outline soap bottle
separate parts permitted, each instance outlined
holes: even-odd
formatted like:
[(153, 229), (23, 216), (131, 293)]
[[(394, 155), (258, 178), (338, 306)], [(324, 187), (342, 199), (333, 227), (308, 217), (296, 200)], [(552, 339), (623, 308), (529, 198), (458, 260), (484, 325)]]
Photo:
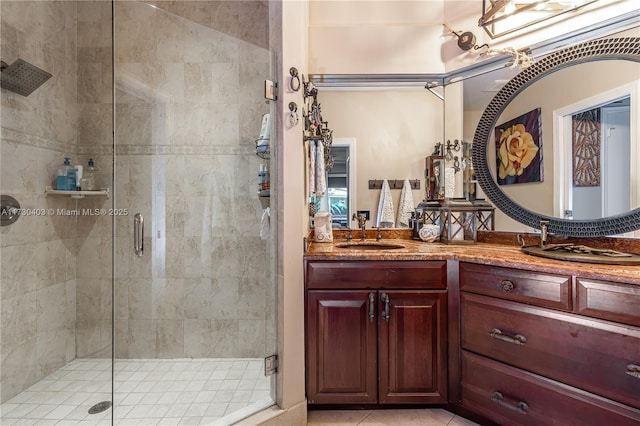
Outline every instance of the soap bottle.
[(270, 178), (268, 169), (266, 164), (261, 164), (260, 169), (258, 175), (258, 192), (260, 196), (270, 196)]
[(74, 191), (78, 188), (76, 188), (77, 179), (76, 168), (69, 163), (69, 165), (67, 168), (67, 190), (71, 190)]
[(73, 186), (69, 186), (69, 169), (73, 169), (75, 177), (75, 170), (71, 165), (69, 157), (65, 157), (64, 162), (62, 166), (58, 168), (57, 174), (56, 187), (57, 190), (71, 190), (71, 189), (75, 190), (75, 179), (73, 183)]
[(84, 171), (81, 186), (83, 190), (91, 191), (99, 189), (97, 183), (97, 176), (96, 178), (97, 170), (93, 159), (89, 159), (88, 163), (88, 167)]

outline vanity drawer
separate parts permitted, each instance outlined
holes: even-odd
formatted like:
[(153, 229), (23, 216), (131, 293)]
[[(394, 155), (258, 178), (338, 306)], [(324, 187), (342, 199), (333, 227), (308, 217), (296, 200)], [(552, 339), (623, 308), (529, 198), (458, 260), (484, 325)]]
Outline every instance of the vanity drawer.
[(640, 410), (635, 409), (557, 382), (463, 351), (462, 356), (462, 405), (500, 425), (613, 425), (617, 426), (628, 425), (637, 425), (640, 421)]
[(640, 328), (602, 321), (473, 294), (463, 294), (461, 300), (461, 344), (463, 348), (494, 359), (598, 394), (640, 409)]
[(307, 261), (306, 266), (306, 281), (308, 289), (383, 288), (409, 288), (432, 289), (446, 289), (447, 285), (446, 278), (446, 261)]
[(577, 291), (576, 312), (585, 315), (633, 325), (640, 326), (640, 285), (635, 285), (603, 281), (581, 278), (577, 278)]
[(466, 263), (460, 262), (460, 290), (488, 295), (504, 299), (517, 301), (545, 307), (571, 311), (571, 276), (556, 275), (508, 268)]

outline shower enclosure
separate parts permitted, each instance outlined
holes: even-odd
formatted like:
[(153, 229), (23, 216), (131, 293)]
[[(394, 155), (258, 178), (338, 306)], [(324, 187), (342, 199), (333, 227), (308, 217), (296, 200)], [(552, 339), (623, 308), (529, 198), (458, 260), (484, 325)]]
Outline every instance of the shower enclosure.
[[(0, 289), (0, 423), (5, 424), (155, 424), (229, 424), (275, 403), (274, 376), (265, 377), (264, 358), (276, 351), (275, 239), (263, 211), (270, 199), (257, 197), (258, 171), (266, 163), (275, 182), (269, 157), (254, 154), (262, 119), (275, 105), (264, 101), (264, 79), (272, 79), (274, 64), (268, 45), (268, 3), (261, 1), (204, 1), (162, 2), (122, 1), (1, 1), (0, 59), (10, 64), (19, 58), (53, 76), (27, 96), (1, 89), (0, 191), (20, 203), (18, 221), (0, 227), (1, 284)], [(87, 170), (90, 158), (96, 164), (96, 191), (56, 192), (57, 174), (65, 157)], [(6, 205), (3, 197), (3, 215), (17, 212)]]

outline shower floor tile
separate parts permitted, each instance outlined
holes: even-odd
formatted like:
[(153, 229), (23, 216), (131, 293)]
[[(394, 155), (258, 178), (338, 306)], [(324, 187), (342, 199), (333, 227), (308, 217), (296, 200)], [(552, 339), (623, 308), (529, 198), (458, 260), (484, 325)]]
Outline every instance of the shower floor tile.
[(88, 410), (96, 403), (112, 400), (111, 385), (112, 365), (111, 360), (88, 359), (77, 359), (56, 371), (0, 406), (0, 424), (5, 425), (110, 425), (112, 414), (116, 425), (223, 425), (230, 424), (273, 404), (270, 394), (271, 379), (263, 376), (263, 359), (180, 359), (160, 360), (154, 359), (116, 360), (114, 371), (114, 407), (97, 414), (89, 414)]

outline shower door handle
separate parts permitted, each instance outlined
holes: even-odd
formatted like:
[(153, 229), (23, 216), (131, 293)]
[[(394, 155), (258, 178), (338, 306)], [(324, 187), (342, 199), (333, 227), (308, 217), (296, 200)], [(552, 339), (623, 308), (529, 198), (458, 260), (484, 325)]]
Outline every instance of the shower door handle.
[(142, 214), (138, 213), (134, 217), (134, 248), (135, 254), (139, 257), (143, 257), (143, 249), (144, 227), (144, 219)]

